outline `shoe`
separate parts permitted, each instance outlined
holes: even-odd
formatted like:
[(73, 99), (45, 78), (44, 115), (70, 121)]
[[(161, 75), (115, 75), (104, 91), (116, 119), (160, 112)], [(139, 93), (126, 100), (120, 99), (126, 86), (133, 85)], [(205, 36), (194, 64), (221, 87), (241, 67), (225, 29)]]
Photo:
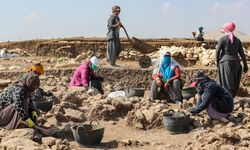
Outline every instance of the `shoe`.
[(175, 102), (179, 108), (180, 110), (182, 107), (182, 102), (178, 101), (175, 101)]
[(121, 66), (114, 64), (116, 65), (112, 65), (115, 67), (119, 67)]
[(218, 121), (224, 122), (222, 123), (227, 123), (231, 122), (227, 119), (223, 117), (222, 117), (218, 119), (220, 120)]

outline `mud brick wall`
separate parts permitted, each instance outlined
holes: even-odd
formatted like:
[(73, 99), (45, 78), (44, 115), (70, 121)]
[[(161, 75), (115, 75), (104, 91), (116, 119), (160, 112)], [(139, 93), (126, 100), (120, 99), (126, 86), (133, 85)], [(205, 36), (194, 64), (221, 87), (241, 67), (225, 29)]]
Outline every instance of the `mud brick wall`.
[[(114, 85), (118, 84), (121, 87), (141, 87), (149, 89), (151, 84), (151, 78), (152, 70), (150, 69), (140, 69), (120, 68), (113, 68), (105, 67), (99, 69), (98, 74), (103, 76), (105, 78), (105, 82), (108, 82), (113, 84)], [(46, 70), (46, 75), (52, 75), (56, 77), (63, 77), (65, 76), (69, 78), (73, 73), (75, 69), (76, 68), (68, 68), (66, 69), (62, 69)], [(17, 79), (25, 72), (0, 72), (1, 79)], [(189, 69), (183, 68), (182, 71), (182, 78), (187, 82), (189, 81), (193, 73), (194, 72), (199, 69)], [(210, 77), (214, 79), (216, 78), (216, 70), (215, 68), (213, 69), (204, 69), (207, 74), (209, 74)], [(245, 75), (244, 73), (241, 82), (242, 82), (244, 86), (250, 86), (250, 77)]]

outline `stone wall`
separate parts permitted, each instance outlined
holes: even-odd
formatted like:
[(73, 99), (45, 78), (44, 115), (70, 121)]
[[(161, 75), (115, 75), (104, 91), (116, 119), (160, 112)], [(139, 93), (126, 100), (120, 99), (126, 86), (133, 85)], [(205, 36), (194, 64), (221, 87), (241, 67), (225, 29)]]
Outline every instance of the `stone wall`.
[[(102, 75), (105, 78), (105, 82), (109, 82), (113, 84), (122, 88), (127, 87), (139, 87), (150, 88), (152, 70), (150, 69), (139, 69), (119, 68), (115, 68), (104, 67), (99, 70), (98, 74)], [(76, 68), (70, 68), (66, 69), (58, 69), (48, 70), (46, 71), (46, 75), (52, 75), (56, 77), (66, 77), (70, 78), (70, 77), (75, 69)], [(18, 77), (24, 73), (22, 72), (0, 72), (0, 75), (2, 79), (18, 79)], [(182, 68), (182, 77), (187, 83), (194, 71), (199, 70), (197, 69), (192, 69)], [(215, 68), (211, 69), (211, 68), (208, 69), (204, 68), (205, 72), (210, 75), (211, 78), (215, 79), (216, 77), (216, 70)], [(245, 74), (243, 74), (242, 82), (244, 86), (250, 86), (250, 77)]]
[[(15, 42), (10, 42), (0, 43), (0, 48), (14, 49), (18, 48), (37, 55), (44, 56), (50, 55), (75, 57), (83, 52), (87, 52), (90, 51), (93, 53), (98, 53), (98, 52), (102, 53), (106, 51), (106, 47), (107, 43), (105, 38), (69, 38), (65, 39), (35, 40), (34, 40)], [(142, 40), (154, 47), (159, 48), (162, 46), (172, 46), (181, 47), (181, 46), (189, 48), (194, 47), (200, 47), (202, 43), (191, 39), (168, 39), (164, 38), (166, 39), (140, 39)], [(125, 51), (127, 51), (131, 46), (126, 38), (121, 38), (121, 43), (124, 50)], [(207, 48), (210, 48), (214, 49), (217, 43), (217, 41), (211, 40), (207, 40)], [(250, 46), (250, 42), (243, 43), (243, 45), (246, 49)]]

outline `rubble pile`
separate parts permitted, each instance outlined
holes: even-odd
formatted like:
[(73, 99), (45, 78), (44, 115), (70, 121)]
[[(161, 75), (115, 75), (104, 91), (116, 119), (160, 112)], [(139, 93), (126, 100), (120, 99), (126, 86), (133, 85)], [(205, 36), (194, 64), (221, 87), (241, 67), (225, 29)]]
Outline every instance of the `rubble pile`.
[[(147, 129), (158, 128), (163, 127), (162, 115), (168, 111), (169, 110), (168, 105), (166, 105), (165, 101), (161, 101), (157, 100), (154, 102), (151, 101), (147, 99), (142, 99), (140, 102), (135, 104), (135, 109), (129, 112), (126, 118), (127, 125), (133, 127), (140, 129)], [(135, 99), (137, 98), (132, 98)]]
[[(176, 105), (173, 105), (163, 100), (162, 101), (158, 100), (152, 101), (144, 97), (119, 97), (109, 98), (107, 95), (115, 90), (115, 84), (104, 84), (105, 94), (103, 95), (94, 95), (81, 87), (72, 89), (67, 89), (68, 78), (62, 77), (47, 76), (41, 78), (41, 86), (46, 91), (52, 91), (57, 98), (51, 111), (41, 114), (46, 120), (45, 126), (50, 127), (61, 127), (66, 123), (83, 123), (91, 119), (96, 119), (104, 121), (108, 121), (117, 122), (121, 120), (125, 121), (126, 125), (132, 128), (142, 130), (159, 129), (163, 129), (163, 122), (162, 118), (163, 114), (167, 113), (170, 109), (179, 110)], [(206, 111), (204, 111), (200, 114), (195, 116), (190, 116), (193, 120), (193, 125), (191, 133), (188, 133), (194, 135), (196, 141), (190, 140), (187, 145), (170, 145), (173, 147), (184, 148), (188, 150), (197, 149), (214, 149), (214, 147), (225, 149), (249, 149), (250, 139), (249, 135), (250, 127), (250, 99), (248, 98), (236, 100), (234, 110), (229, 119), (229, 123), (222, 124), (217, 121), (212, 121), (207, 119)], [(0, 138), (1, 148), (6, 149), (21, 149), (28, 146), (34, 149), (65, 149), (63, 150), (71, 149), (71, 143), (66, 139), (59, 139), (52, 137), (43, 137), (40, 144), (32, 140), (35, 131), (31, 129), (21, 129), (10, 131), (2, 129), (0, 131)], [(120, 140), (115, 143), (118, 147), (132, 147), (153, 146), (152, 143), (142, 141), (138, 141), (138, 139), (123, 139), (125, 140)], [(187, 109), (195, 106), (199, 97), (197, 96), (183, 101), (182, 109)], [(161, 145), (157, 145), (157, 147), (168, 147), (163, 144)]]
[[(250, 145), (250, 138), (249, 134), (250, 130), (250, 99), (246, 99), (244, 98), (236, 102), (233, 113), (228, 117), (228, 118), (230, 122), (225, 124), (223, 124), (215, 120), (208, 122), (206, 121), (208, 120), (203, 120), (204, 124), (200, 126), (194, 136), (195, 136), (196, 142), (192, 142), (188, 145), (187, 145), (185, 149), (187, 150), (200, 149), (214, 149), (215, 147), (219, 149), (248, 149)], [(198, 118), (202, 116), (197, 116), (193, 119), (200, 120), (196, 118)], [(205, 115), (204, 117), (201, 118), (205, 118)]]

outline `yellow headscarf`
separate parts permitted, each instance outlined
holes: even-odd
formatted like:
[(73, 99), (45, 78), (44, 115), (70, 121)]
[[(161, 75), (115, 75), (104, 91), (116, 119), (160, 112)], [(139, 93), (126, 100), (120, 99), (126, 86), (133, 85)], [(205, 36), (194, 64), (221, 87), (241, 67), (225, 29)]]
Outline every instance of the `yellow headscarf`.
[(37, 73), (41, 74), (39, 75), (44, 74), (44, 69), (42, 64), (38, 63), (31, 66), (31, 67), (26, 70), (26, 72), (32, 72), (30, 71)]

